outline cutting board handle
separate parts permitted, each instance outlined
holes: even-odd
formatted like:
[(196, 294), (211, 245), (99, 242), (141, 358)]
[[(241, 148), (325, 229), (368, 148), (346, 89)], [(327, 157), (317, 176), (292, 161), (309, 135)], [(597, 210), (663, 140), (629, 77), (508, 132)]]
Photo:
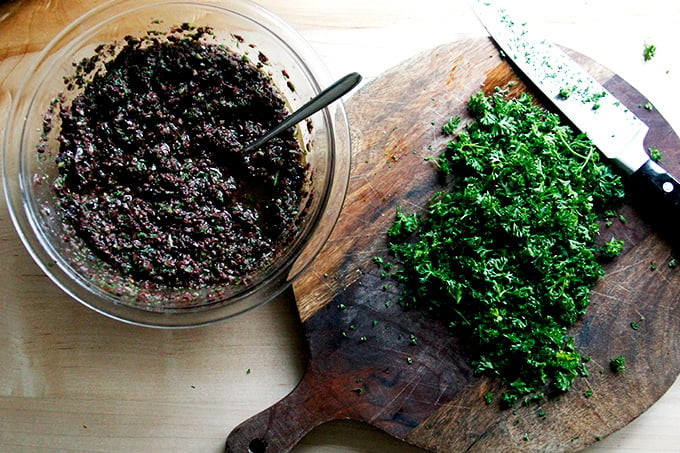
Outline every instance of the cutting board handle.
[(341, 414), (341, 408), (336, 399), (328, 397), (327, 389), (321, 380), (315, 379), (314, 374), (308, 370), (301, 381), (291, 393), (281, 400), (270, 407), (238, 425), (229, 435), (226, 442), (226, 453), (279, 453), (288, 452), (310, 431), (324, 422), (339, 418), (343, 418)]

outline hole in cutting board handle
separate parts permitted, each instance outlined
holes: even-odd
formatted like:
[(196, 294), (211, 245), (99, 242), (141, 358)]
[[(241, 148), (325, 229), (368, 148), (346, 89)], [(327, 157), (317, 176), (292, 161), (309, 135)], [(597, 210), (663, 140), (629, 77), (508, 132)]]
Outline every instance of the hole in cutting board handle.
[(251, 453), (265, 453), (267, 450), (267, 446), (268, 446), (267, 442), (263, 439), (259, 438), (254, 438), (256, 439), (251, 440), (248, 445), (248, 452)]

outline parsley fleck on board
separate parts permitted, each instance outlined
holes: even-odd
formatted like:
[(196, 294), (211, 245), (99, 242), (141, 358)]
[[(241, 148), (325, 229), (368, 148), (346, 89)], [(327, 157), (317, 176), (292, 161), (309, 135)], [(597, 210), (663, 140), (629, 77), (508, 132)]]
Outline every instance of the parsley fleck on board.
[[(605, 251), (596, 246), (595, 237), (599, 234), (598, 213), (615, 209), (624, 197), (622, 180), (603, 162), (591, 142), (561, 123), (559, 117), (534, 104), (527, 93), (510, 100), (501, 89), (489, 97), (479, 93), (471, 97), (467, 105), (474, 120), (449, 142), (447, 149), (434, 161), (439, 169), (451, 179), (449, 187), (432, 198), (426, 212), (409, 214), (397, 208), (397, 219), (388, 232), (391, 250), (404, 266), (394, 275), (409, 288), (401, 300), (407, 308), (423, 310), (443, 320), (465, 344), (476, 372), (499, 377), (506, 387), (500, 402), (508, 407), (520, 400), (542, 399), (550, 391), (567, 391), (577, 376), (586, 374), (584, 362), (567, 331), (587, 309), (590, 290), (603, 273), (600, 261), (604, 256), (610, 259), (623, 245), (612, 237)], [(446, 126), (445, 133), (451, 133), (454, 128)]]

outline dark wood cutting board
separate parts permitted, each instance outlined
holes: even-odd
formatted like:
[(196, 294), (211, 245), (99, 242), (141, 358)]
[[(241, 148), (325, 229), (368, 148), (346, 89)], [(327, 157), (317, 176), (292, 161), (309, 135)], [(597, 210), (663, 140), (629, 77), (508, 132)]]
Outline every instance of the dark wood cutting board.
[[(374, 256), (388, 257), (385, 234), (392, 222), (397, 204), (408, 212), (422, 211), (431, 195), (441, 188), (435, 170), (423, 158), (438, 155), (448, 139), (441, 134), (441, 126), (451, 115), (466, 117), (465, 102), (474, 92), (512, 85), (512, 93), (529, 90), (488, 39), (472, 39), (444, 45), (423, 53), (385, 73), (352, 96), (348, 104), (354, 151), (350, 190), (336, 228), (311, 270), (293, 287), (309, 348), (309, 364), (303, 379), (288, 397), (237, 427), (227, 438), (227, 451), (280, 452), (290, 450), (302, 436), (321, 423), (335, 419), (363, 420), (406, 442), (435, 451), (577, 451), (626, 425), (656, 401), (673, 383), (680, 370), (680, 269), (668, 265), (673, 255), (672, 247), (629, 205), (620, 210), (626, 222), (619, 221), (601, 234), (605, 239), (614, 236), (625, 241), (624, 253), (606, 268), (606, 274), (592, 291), (590, 309), (572, 332), (581, 352), (591, 357), (589, 377), (578, 379), (570, 392), (540, 404), (505, 410), (484, 403), (483, 393), (500, 390), (496, 381), (474, 375), (458, 342), (439, 322), (416, 312), (404, 312), (397, 303), (400, 290), (373, 260)], [(680, 140), (657, 111), (644, 108), (647, 100), (622, 79), (580, 55), (572, 55), (650, 126), (646, 146), (657, 146), (664, 154), (663, 163), (673, 174), (680, 174)], [(625, 356), (626, 370), (615, 375), (608, 367), (611, 357)]]

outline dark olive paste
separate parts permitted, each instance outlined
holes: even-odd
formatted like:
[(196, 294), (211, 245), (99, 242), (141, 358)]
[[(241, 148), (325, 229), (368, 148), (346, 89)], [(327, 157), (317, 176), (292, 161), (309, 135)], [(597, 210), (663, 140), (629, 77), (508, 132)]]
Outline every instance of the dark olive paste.
[(68, 105), (61, 99), (58, 165), (59, 173), (54, 185), (66, 231), (83, 241), (96, 255), (128, 277), (172, 287), (188, 287), (239, 282), (271, 261), (295, 233), (306, 172), (303, 153), (292, 128), (254, 152), (242, 153), (242, 149), (288, 115), (284, 101), (266, 74), (247, 59), (206, 38), (212, 30), (183, 25), (166, 34), (152, 33), (141, 38), (127, 37), (123, 43), (98, 48), (96, 56), (78, 63), (76, 76), (66, 81), (77, 94)]

